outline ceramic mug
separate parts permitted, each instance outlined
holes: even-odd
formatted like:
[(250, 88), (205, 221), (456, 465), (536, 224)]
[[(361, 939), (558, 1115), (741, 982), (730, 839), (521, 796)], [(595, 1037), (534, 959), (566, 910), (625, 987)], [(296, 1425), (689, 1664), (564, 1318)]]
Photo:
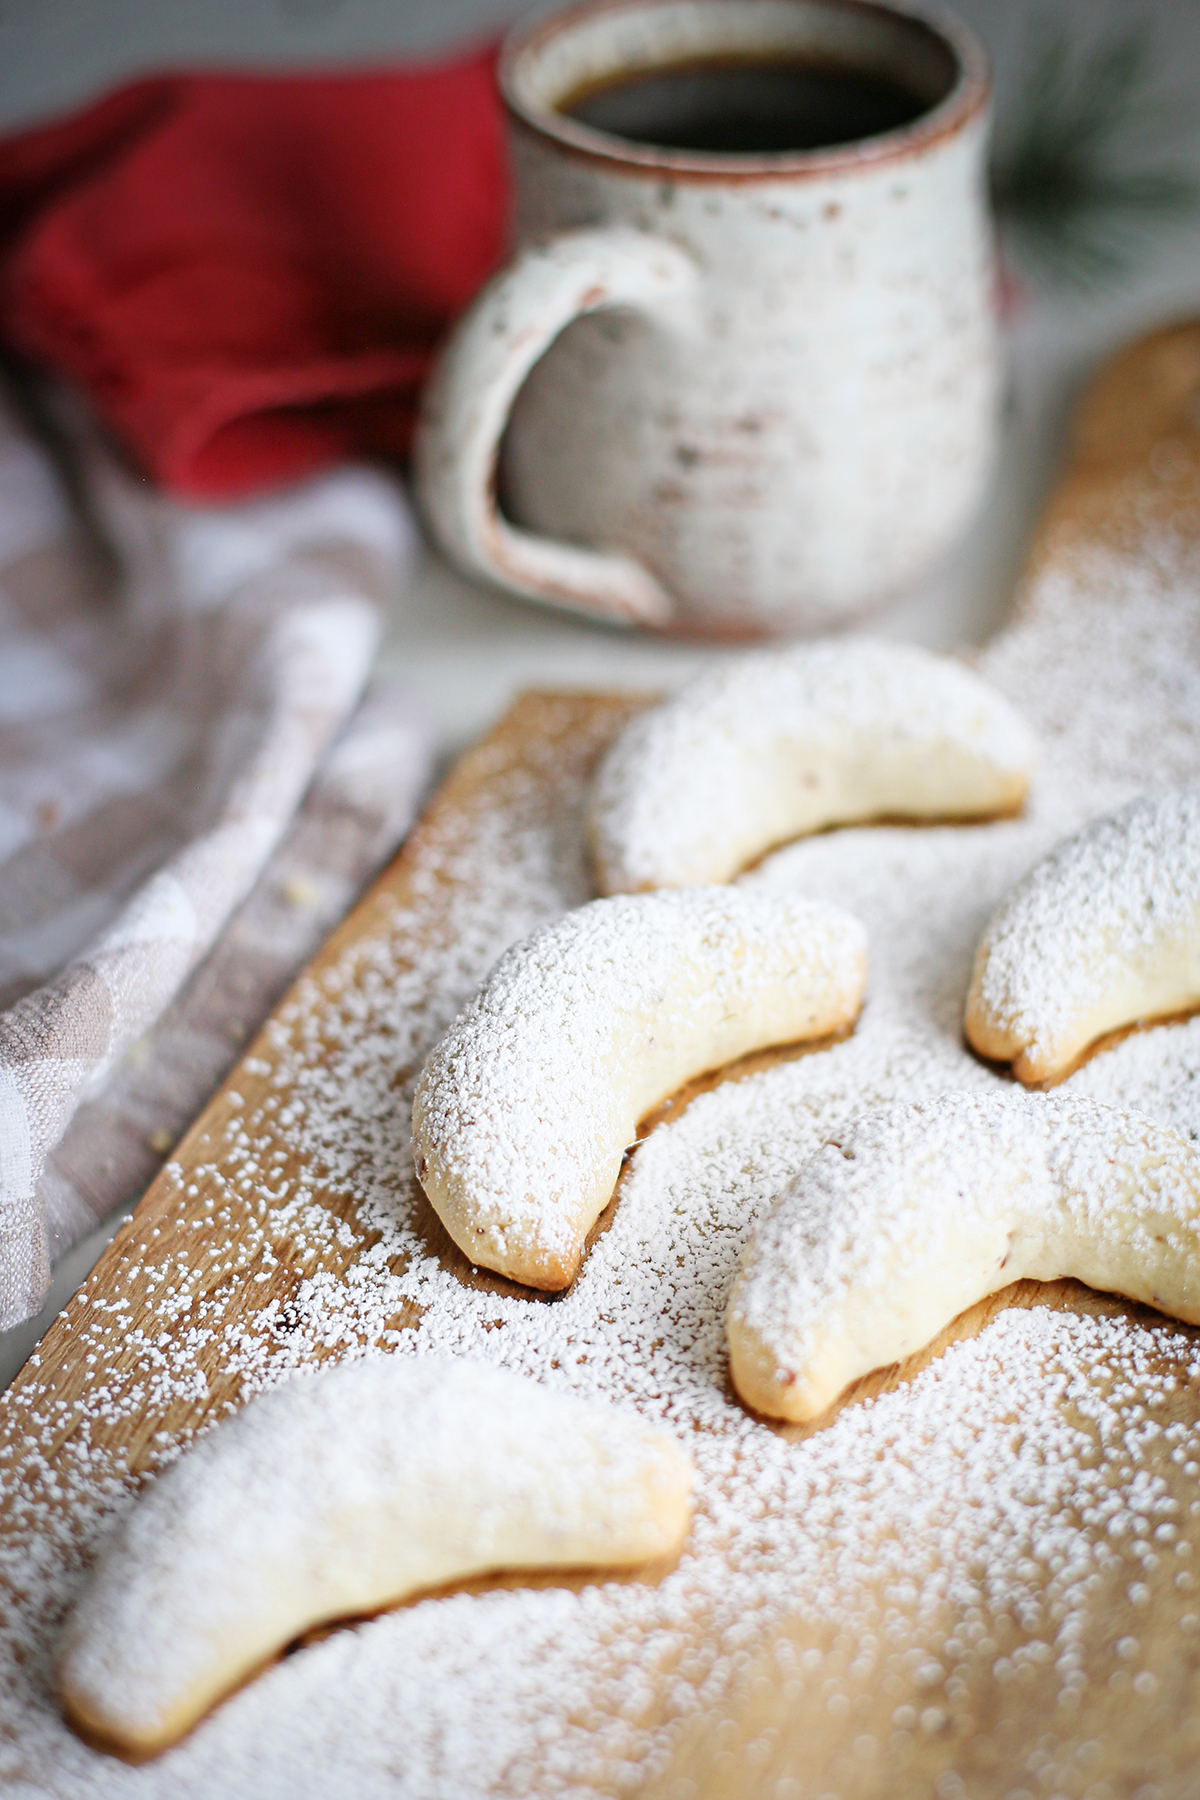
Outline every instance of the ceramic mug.
[[(427, 390), (415, 461), (418, 493), (433, 533), (460, 568), (529, 598), (658, 629), (743, 636), (825, 628), (850, 618), (904, 586), (961, 534), (981, 496), (994, 443), (997, 379), (992, 237), (983, 175), (991, 98), (985, 58), (973, 35), (951, 17), (863, 0), (597, 0), (516, 31), (499, 62), (515, 171), (517, 254), (457, 325)], [(900, 98), (893, 112), (842, 106), (839, 84)], [(831, 116), (823, 123), (776, 95), (794, 76)]]

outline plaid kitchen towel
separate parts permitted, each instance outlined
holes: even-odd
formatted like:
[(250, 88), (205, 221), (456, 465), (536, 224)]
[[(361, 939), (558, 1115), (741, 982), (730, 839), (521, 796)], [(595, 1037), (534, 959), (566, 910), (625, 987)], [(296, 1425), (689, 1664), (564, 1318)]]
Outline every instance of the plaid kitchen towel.
[(388, 591), (402, 578), (411, 545), (408, 512), (395, 484), (365, 469), (340, 470), (279, 497), (218, 509), (191, 508), (151, 490), (87, 435), (78, 433), (77, 473), (88, 510), (115, 554), (118, 574), (82, 532), (52, 461), (10, 408), (0, 413), (0, 1326), (11, 1326), (39, 1309), (53, 1257), (140, 1189), (277, 992), (407, 828), (430, 769), (431, 733), (396, 695), (373, 693), (346, 726), (366, 683)]

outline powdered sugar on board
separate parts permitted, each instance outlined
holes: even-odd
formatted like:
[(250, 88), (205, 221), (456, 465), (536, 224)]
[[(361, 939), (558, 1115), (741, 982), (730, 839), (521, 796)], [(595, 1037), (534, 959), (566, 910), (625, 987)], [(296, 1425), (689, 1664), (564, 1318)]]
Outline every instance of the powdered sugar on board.
[[(552, 1303), (458, 1277), (413, 1196), (405, 1105), (423, 1056), (506, 945), (590, 895), (581, 830), (583, 776), (615, 713), (574, 732), (567, 714), (525, 758), (497, 755), (488, 807), (470, 805), (425, 842), (410, 902), (298, 991), (228, 1109), (195, 1197), (207, 1210), (192, 1253), (156, 1270), (149, 1313), (121, 1312), (125, 1275), (74, 1313), (82, 1403), (46, 1403), (41, 1442), (9, 1440), (0, 1472), (18, 1519), (4, 1537), (4, 1778), (29, 1794), (470, 1796), (635, 1791), (667, 1756), (676, 1724), (723, 1693), (731, 1671), (775, 1622), (795, 1621), (797, 1705), (814, 1707), (813, 1793), (856, 1790), (836, 1757), (939, 1757), (961, 1776), (973, 1752), (972, 1720), (996, 1720), (982, 1748), (1011, 1790), (1085, 1792), (1083, 1745), (1111, 1728), (1116, 1694), (1142, 1780), (1176, 1742), (1157, 1709), (1200, 1624), (1188, 1539), (1200, 1529), (1200, 1363), (1193, 1336), (1165, 1322), (1013, 1309), (898, 1388), (798, 1442), (745, 1414), (726, 1390), (723, 1305), (748, 1227), (825, 1135), (869, 1105), (955, 1087), (991, 1092), (1000, 1079), (963, 1051), (959, 1021), (976, 937), (1005, 891), (1067, 831), (1144, 790), (1200, 777), (1200, 572), (1193, 549), (1164, 542), (1140, 559), (1086, 558), (1045, 578), (1016, 628), (981, 658), (981, 669), (1029, 718), (1044, 746), (1025, 817), (983, 826), (849, 830), (786, 848), (747, 880), (844, 904), (869, 927), (872, 959), (868, 1007), (851, 1039), (703, 1095), (638, 1149), (612, 1217), (570, 1293)], [(327, 1638), (269, 1670), (160, 1762), (135, 1770), (97, 1756), (59, 1722), (51, 1670), (59, 1623), (107, 1523), (131, 1501), (129, 1466), (100, 1444), (99, 1424), (136, 1418), (150, 1440), (167, 1401), (190, 1396), (195, 1421), (321, 1355), (375, 1355), (471, 1354), (573, 1392), (623, 1398), (682, 1437), (698, 1466), (696, 1527), (679, 1567), (658, 1581), (515, 1589), (432, 1599)], [(1166, 1028), (1135, 1042), (1178, 1045), (1144, 1068), (1127, 1043), (1083, 1068), (1071, 1088), (1111, 1100), (1113, 1058), (1122, 1100), (1194, 1133), (1187, 1072), (1195, 1034)], [(285, 1263), (297, 1273), (287, 1301), (234, 1317), (226, 1295)], [(124, 1319), (128, 1358), (86, 1374), (97, 1325)], [(236, 1196), (252, 1221), (230, 1245), (221, 1232)], [(343, 1244), (347, 1273), (321, 1268)], [(298, 1150), (300, 1175), (277, 1173)]]

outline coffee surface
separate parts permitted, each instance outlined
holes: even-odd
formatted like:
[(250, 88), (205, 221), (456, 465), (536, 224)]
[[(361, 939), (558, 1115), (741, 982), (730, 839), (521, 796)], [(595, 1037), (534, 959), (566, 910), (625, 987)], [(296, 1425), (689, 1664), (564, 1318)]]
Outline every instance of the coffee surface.
[(725, 58), (656, 68), (622, 75), (569, 96), (558, 109), (580, 123), (629, 140), (661, 148), (724, 154), (754, 154), (817, 150), (873, 137), (910, 124), (929, 104), (887, 77), (843, 63), (781, 58), (744, 60)]

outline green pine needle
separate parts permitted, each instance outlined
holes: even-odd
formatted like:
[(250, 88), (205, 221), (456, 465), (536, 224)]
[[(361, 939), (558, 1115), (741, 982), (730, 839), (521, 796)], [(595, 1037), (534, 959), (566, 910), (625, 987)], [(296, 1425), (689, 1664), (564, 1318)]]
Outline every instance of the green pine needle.
[(1031, 264), (1054, 285), (1087, 291), (1112, 286), (1129, 277), (1154, 227), (1177, 225), (1200, 215), (1200, 184), (1184, 167), (1145, 163), (1145, 152), (1188, 123), (1154, 91), (1150, 29), (1138, 26), (1074, 58), (1064, 32), (1042, 37), (1027, 61), (1022, 107), (992, 163), (992, 194), (1001, 230), (1022, 263)]

